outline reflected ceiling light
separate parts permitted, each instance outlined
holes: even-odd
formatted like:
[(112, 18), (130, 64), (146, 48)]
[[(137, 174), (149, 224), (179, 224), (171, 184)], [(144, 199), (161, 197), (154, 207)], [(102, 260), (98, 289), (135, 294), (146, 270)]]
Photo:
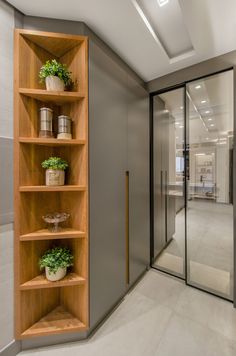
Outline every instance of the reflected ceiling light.
[(167, 4), (168, 4), (169, 0), (157, 0), (159, 6), (161, 7)]
[(179, 137), (176, 137), (177, 140)]
[(209, 137), (207, 137), (206, 140), (209, 140)]
[(219, 138), (220, 141), (225, 141), (227, 139), (225, 138)]
[(185, 126), (181, 125), (180, 124), (179, 128), (183, 128)]
[(179, 122), (175, 122), (175, 125), (179, 125), (180, 123)]
[(199, 156), (203, 156), (207, 154), (203, 153), (197, 153), (194, 155)]
[(209, 125), (212, 127), (215, 125), (213, 124)]
[(208, 110), (204, 112), (206, 113), (204, 114), (209, 114), (211, 112)]
[(208, 121), (212, 121), (212, 118), (209, 118)]
[(180, 109), (183, 110), (183, 106), (180, 106)]
[(200, 89), (201, 87), (201, 85), (197, 85), (196, 87), (195, 85), (195, 89)]
[(206, 100), (202, 100), (201, 102), (202, 104), (206, 103)]

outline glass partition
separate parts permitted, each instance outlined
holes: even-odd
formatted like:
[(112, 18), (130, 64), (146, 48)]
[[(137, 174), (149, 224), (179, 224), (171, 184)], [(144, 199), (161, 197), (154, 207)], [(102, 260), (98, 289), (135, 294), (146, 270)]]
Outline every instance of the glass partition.
[(187, 182), (188, 191), (187, 208), (187, 283), (232, 300), (233, 296), (233, 147), (234, 139), (233, 135), (234, 127), (233, 100), (233, 71), (229, 71), (192, 82), (186, 86), (187, 112), (187, 121), (188, 125), (187, 136), (188, 157)]
[(154, 195), (153, 199), (154, 209), (154, 253), (153, 266), (157, 268), (183, 278), (185, 274), (185, 212), (184, 179), (185, 163), (184, 156), (184, 88), (179, 88), (153, 97), (153, 165)]

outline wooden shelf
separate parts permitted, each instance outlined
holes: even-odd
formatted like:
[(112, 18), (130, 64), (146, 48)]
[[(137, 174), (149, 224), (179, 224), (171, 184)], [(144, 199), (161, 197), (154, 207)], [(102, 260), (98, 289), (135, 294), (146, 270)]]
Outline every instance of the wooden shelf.
[(61, 146), (73, 146), (84, 145), (86, 144), (86, 140), (80, 139), (79, 140), (77, 139), (65, 140), (53, 138), (38, 138), (24, 137), (20, 137), (19, 140), (20, 143), (31, 144), (47, 146), (56, 146), (54, 147)]
[(44, 274), (42, 274), (25, 283), (20, 285), (20, 290), (27, 290), (34, 289), (49, 288), (62, 287), (66, 286), (81, 285), (85, 284), (86, 280), (75, 273), (68, 273), (63, 279), (59, 281), (51, 282), (47, 280)]
[(31, 98), (36, 99), (43, 102), (51, 102), (56, 104), (57, 105), (62, 105), (66, 103), (75, 102), (84, 98), (86, 96), (82, 93), (78, 92), (69, 92), (65, 91), (61, 92), (55, 91), (49, 91), (41, 89), (40, 89), (19, 88), (19, 93), (23, 95), (27, 96)]
[(53, 310), (37, 322), (24, 332), (21, 335), (22, 338), (26, 338), (38, 335), (38, 336), (43, 335), (55, 334), (74, 331), (79, 331), (86, 330), (86, 326), (77, 318), (67, 311), (62, 306), (58, 306)]
[[(20, 339), (69, 332), (78, 332), (87, 329), (89, 324), (89, 309), (88, 238), (89, 215), (88, 208), (89, 197), (88, 180), (88, 41), (87, 36), (80, 36), (57, 33), (16, 29), (15, 34), (14, 97), (15, 101), (14, 120), (14, 167), (15, 177), (14, 184), (15, 216), (16, 228), (14, 233), (15, 259), (15, 338)], [(73, 272), (68, 274), (63, 280), (56, 282), (49, 282), (41, 272), (38, 263), (41, 256), (55, 245), (68, 248), (74, 256)], [(75, 91), (45, 91), (45, 85), (39, 83), (39, 70), (46, 62), (55, 58), (66, 65), (71, 73)], [(72, 130), (74, 139), (66, 140), (54, 138), (38, 138), (40, 127), (39, 113), (42, 106), (48, 106), (53, 112), (53, 117), (64, 115), (71, 117), (73, 121)], [(69, 168), (66, 174), (66, 185), (60, 186), (45, 186), (45, 172), (40, 164), (46, 159), (53, 156), (61, 157), (68, 162)], [(74, 228), (64, 228), (56, 233), (49, 232), (41, 217), (50, 212), (58, 211), (70, 213), (68, 225)], [(57, 122), (52, 125), (55, 131)]]
[(55, 233), (50, 232), (48, 229), (42, 229), (31, 233), (25, 234), (20, 236), (20, 241), (26, 241), (41, 240), (56, 239), (75, 238), (84, 238), (86, 237), (86, 233), (75, 229), (69, 228), (64, 228), (60, 231)]
[(19, 189), (20, 192), (58, 192), (75, 191), (86, 191), (86, 187), (85, 186), (75, 185), (54, 186), (51, 186), (42, 185), (38, 186), (20, 186)]

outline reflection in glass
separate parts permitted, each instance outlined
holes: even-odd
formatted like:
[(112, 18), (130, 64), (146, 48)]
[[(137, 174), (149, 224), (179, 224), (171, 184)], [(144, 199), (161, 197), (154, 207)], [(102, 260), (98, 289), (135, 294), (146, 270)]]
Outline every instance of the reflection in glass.
[(187, 84), (187, 116), (188, 128), (187, 132), (189, 153), (188, 152), (189, 164), (188, 170), (189, 174), (187, 183), (188, 189), (187, 218), (187, 279), (188, 283), (204, 289), (229, 299), (233, 299), (233, 196), (232, 192), (233, 140), (233, 72), (232, 70)]
[(184, 269), (185, 229), (185, 210), (184, 187), (184, 88), (179, 88), (154, 97), (153, 102), (153, 131), (154, 145), (153, 150), (154, 158), (153, 162), (154, 178), (154, 266), (162, 270), (184, 278)]

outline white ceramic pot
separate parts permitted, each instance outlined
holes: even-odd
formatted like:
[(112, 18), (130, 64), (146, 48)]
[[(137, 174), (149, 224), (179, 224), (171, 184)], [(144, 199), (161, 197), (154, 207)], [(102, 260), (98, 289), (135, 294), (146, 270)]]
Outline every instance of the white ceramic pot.
[(59, 170), (47, 169), (46, 172), (46, 185), (49, 186), (61, 186), (65, 184), (65, 171), (63, 170)]
[(46, 83), (46, 89), (49, 91), (64, 91), (65, 89), (65, 85), (64, 83), (59, 77), (55, 76), (48, 76), (45, 81)]
[(49, 271), (49, 267), (45, 267), (46, 277), (49, 281), (57, 281), (62, 279), (66, 276), (67, 270), (67, 268), (60, 268), (54, 273)]

